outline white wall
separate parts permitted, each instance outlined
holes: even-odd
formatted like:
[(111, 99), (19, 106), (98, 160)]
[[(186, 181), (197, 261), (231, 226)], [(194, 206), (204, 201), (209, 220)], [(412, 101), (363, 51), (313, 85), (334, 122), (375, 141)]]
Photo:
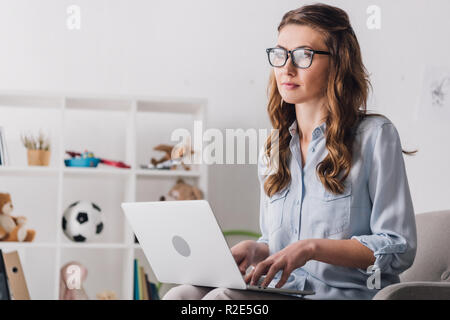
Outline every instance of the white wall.
[[(134, 94), (205, 97), (209, 100), (207, 128), (264, 128), (269, 126), (266, 110), (266, 88), (269, 70), (264, 49), (276, 42), (276, 28), (284, 13), (305, 3), (301, 1), (236, 1), (198, 1), (52, 0), (33, 1), (15, 0), (0, 0), (0, 37), (3, 45), (0, 51), (0, 90), (58, 91), (103, 94)], [(450, 173), (446, 167), (450, 159), (448, 119), (433, 122), (413, 119), (413, 111), (416, 107), (422, 84), (420, 71), (425, 64), (449, 65), (450, 44), (448, 40), (450, 2), (446, 0), (423, 1), (419, 0), (373, 1), (324, 1), (339, 6), (348, 12), (362, 48), (364, 62), (371, 73), (374, 90), (373, 108), (387, 115), (397, 126), (405, 148), (421, 150), (416, 157), (405, 157), (416, 212), (450, 208), (447, 183), (450, 179)], [(259, 191), (255, 165), (213, 165), (209, 170), (210, 200), (223, 228), (247, 228), (258, 230)], [(373, 4), (379, 5), (382, 11), (382, 30), (369, 30), (366, 26), (366, 8)], [(69, 31), (66, 26), (66, 9), (72, 3), (81, 7), (81, 31)]]

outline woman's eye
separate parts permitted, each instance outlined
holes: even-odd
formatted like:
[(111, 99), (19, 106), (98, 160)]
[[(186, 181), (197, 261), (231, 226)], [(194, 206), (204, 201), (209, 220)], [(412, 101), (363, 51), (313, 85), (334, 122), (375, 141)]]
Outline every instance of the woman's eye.
[(274, 53), (275, 58), (280, 59), (284, 59), (285, 55), (284, 52), (280, 51), (275, 51), (275, 55)]
[(310, 58), (311, 56), (311, 52), (309, 51), (308, 51), (303, 50), (299, 51), (299, 57), (302, 58)]

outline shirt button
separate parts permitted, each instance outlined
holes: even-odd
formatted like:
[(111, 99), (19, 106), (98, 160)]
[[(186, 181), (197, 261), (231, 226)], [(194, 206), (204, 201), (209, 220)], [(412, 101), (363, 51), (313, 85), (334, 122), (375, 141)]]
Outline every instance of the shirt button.
[(315, 148), (313, 146), (312, 151), (313, 152), (315, 152)]
[(295, 234), (299, 233), (298, 232), (297, 228), (296, 230), (295, 228)]
[(316, 138), (319, 134), (319, 129), (315, 129), (313, 132), (313, 138)]

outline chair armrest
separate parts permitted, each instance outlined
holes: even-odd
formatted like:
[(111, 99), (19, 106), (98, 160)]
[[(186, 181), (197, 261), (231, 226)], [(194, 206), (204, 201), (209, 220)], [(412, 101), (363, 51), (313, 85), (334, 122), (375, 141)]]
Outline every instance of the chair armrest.
[(436, 282), (423, 281), (419, 282), (407, 282), (390, 285), (384, 288), (377, 293), (373, 298), (373, 300), (446, 300), (450, 299), (450, 283), (446, 282)]

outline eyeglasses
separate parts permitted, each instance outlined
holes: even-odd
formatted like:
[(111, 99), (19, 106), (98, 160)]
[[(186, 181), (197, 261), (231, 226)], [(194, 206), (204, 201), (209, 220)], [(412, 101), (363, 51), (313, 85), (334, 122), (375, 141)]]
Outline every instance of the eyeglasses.
[(299, 48), (289, 51), (283, 48), (279, 47), (265, 49), (267, 53), (269, 62), (271, 66), (279, 68), (284, 66), (288, 59), (289, 54), (291, 55), (291, 59), (294, 66), (298, 68), (305, 69), (309, 68), (311, 66), (314, 54), (331, 55), (331, 52), (319, 51), (306, 48)]

